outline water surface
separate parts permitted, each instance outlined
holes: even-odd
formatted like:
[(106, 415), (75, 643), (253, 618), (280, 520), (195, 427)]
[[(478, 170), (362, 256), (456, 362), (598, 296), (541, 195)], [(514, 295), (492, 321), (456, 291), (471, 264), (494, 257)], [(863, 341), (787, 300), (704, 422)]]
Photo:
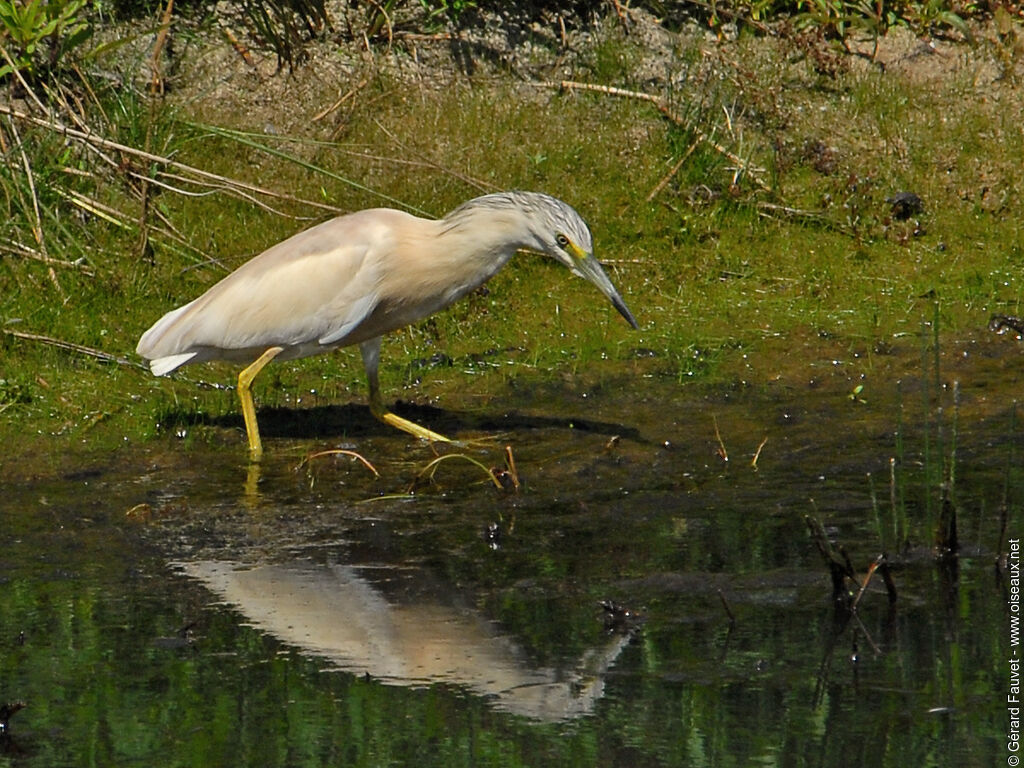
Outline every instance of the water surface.
[[(85, 443), (7, 461), (1, 509), (4, 533), (0, 564), (0, 703), (24, 702), (1, 745), (0, 766), (125, 765), (640, 765), (991, 766), (1006, 761), (1007, 583), (996, 565), (1008, 537), (1020, 533), (1024, 449), (1015, 403), (1021, 386), (1019, 350), (992, 341), (948, 343), (940, 375), (860, 378), (849, 365), (824, 361), (814, 376), (706, 389), (659, 378), (613, 377), (581, 393), (568, 381), (511, 387), (501, 398), (412, 415), (449, 420), (470, 443), (451, 450), (507, 472), (504, 445), (512, 445), (520, 488), (498, 491), (479, 465), (461, 458), (438, 463), (431, 483), (416, 478), (434, 457), (429, 448), (370, 424), (356, 437), (294, 434), (285, 414), (266, 414), (267, 456), (257, 472), (247, 466), (236, 422), (196, 426), (197, 435), (107, 449)], [(892, 603), (879, 576), (871, 580), (852, 613), (836, 607), (829, 570), (809, 531), (808, 518), (818, 522), (861, 581), (879, 552), (886, 552), (897, 594)], [(381, 477), (344, 455), (302, 463), (307, 451), (330, 447), (356, 449), (374, 463)], [(942, 556), (935, 532), (956, 515), (956, 551)], [(352, 408), (339, 404), (302, 417), (333, 423)]]

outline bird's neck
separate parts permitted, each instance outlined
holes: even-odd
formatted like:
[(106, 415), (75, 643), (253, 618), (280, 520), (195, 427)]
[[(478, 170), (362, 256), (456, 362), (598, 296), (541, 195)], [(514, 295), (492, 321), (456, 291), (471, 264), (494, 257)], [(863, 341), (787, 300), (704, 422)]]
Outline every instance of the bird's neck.
[(520, 247), (540, 250), (544, 247), (521, 211), (514, 208), (501, 209), (483, 208), (458, 211), (439, 222), (440, 234), (438, 240), (453, 257), (473, 265), (481, 274), (481, 284), (494, 275)]

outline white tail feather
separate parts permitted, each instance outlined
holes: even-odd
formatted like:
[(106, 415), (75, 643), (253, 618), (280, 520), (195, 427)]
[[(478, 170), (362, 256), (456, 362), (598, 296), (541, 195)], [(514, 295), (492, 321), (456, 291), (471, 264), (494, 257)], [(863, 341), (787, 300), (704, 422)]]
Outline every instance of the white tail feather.
[(196, 356), (197, 352), (188, 352), (154, 359), (149, 362), (152, 373), (156, 376), (163, 376), (173, 371), (179, 367), (187, 363)]

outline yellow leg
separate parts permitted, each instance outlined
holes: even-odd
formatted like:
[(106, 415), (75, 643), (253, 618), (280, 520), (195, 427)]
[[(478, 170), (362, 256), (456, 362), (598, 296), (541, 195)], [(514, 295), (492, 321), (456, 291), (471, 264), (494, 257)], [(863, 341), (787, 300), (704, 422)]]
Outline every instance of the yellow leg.
[(262, 447), (251, 390), (251, 384), (260, 371), (284, 349), (280, 347), (272, 347), (267, 350), (253, 363), (241, 371), (238, 377), (238, 392), (247, 433), (250, 456), (251, 461), (259, 461), (262, 454)]
[(360, 348), (368, 377), (371, 411), (375, 417), (384, 423), (422, 439), (434, 442), (451, 442), (448, 438), (390, 412), (383, 403), (380, 394), (378, 371), (381, 339), (379, 337), (360, 344)]

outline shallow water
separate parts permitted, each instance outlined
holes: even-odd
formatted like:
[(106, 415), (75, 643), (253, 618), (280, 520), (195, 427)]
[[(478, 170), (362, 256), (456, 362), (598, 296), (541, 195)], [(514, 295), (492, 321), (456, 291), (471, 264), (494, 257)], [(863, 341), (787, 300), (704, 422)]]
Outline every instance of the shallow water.
[[(863, 391), (840, 363), (803, 382), (703, 389), (661, 379), (610, 379), (581, 393), (566, 382), (511, 387), (501, 399), (410, 414), (471, 441), (453, 450), (488, 466), (505, 468), (504, 445), (512, 446), (520, 489), (498, 491), (480, 466), (460, 457), (438, 463), (432, 482), (414, 482), (434, 456), (429, 448), (365, 423), (355, 439), (302, 434), (282, 413), (266, 414), (267, 456), (257, 472), (248, 467), (235, 423), (197, 426), (206, 436), (103, 451), (87, 444), (44, 459), (22, 457), (5, 467), (0, 562), (0, 704), (23, 702), (1, 743), (0, 765), (655, 765), (992, 766), (1007, 761), (1008, 580), (995, 563), (1021, 529), (1024, 442), (1014, 401), (1021, 391), (1019, 349), (973, 342), (947, 345), (938, 389), (928, 372), (898, 384), (877, 375)], [(819, 521), (862, 579), (878, 553), (887, 552), (897, 598), (892, 604), (877, 574), (851, 613), (836, 607), (828, 569), (809, 532), (807, 516)], [(933, 542), (944, 512), (956, 512), (957, 554), (937, 559)], [(328, 447), (356, 449), (376, 465), (380, 478), (346, 455), (302, 461), (307, 451)], [(334, 423), (354, 410), (342, 404), (303, 414), (301, 422)], [(953, 484), (944, 507), (940, 486), (953, 467)]]

